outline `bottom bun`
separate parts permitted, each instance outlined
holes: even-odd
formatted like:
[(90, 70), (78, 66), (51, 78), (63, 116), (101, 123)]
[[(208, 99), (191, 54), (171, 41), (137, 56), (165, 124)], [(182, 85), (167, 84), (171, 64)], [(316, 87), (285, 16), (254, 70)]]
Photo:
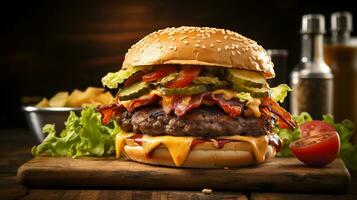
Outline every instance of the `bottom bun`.
[[(242, 167), (257, 164), (256, 160), (252, 151), (249, 147), (247, 150), (247, 143), (239, 142), (233, 142), (237, 148), (232, 148), (232, 145), (226, 147), (220, 148), (193, 148), (188, 155), (183, 163), (178, 167), (191, 168), (218, 168), (231, 167), (229, 168)], [(161, 145), (159, 148), (155, 149), (150, 157), (146, 155), (144, 149), (140, 146), (136, 145), (134, 146), (126, 145), (124, 148), (124, 154), (130, 159), (137, 162), (148, 164), (164, 166), (177, 167), (174, 162), (167, 148)], [(274, 157), (276, 153), (275, 148), (269, 145), (266, 151), (265, 160), (267, 160)], [(242, 146), (242, 148), (238, 147)]]

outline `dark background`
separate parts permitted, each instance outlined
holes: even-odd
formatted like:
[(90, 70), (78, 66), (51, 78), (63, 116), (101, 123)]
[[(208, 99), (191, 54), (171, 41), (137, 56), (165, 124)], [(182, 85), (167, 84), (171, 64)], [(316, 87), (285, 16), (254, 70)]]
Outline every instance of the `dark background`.
[[(89, 86), (100, 86), (100, 78), (110, 71), (115, 71), (119, 69), (127, 49), (142, 37), (155, 30), (167, 27), (184, 25), (207, 26), (229, 29), (238, 32), (255, 40), (267, 49), (272, 48), (286, 49), (289, 51), (288, 72), (299, 61), (300, 51), (300, 38), (298, 32), (302, 15), (308, 13), (321, 13), (325, 15), (328, 29), (329, 25), (329, 17), (332, 12), (347, 10), (357, 16), (354, 0), (314, 1), (310, 0), (262, 1), (253, 0), (243, 1), (156, 1), (152, 0), (142, 1), (137, 0), (125, 1), (99, 1), (79, 0), (75, 1), (15, 1), (6, 4), (2, 3), (0, 9), (1, 33), (0, 37), (1, 45), (0, 66), (1, 72), (0, 95), (1, 103), (0, 128), (17, 127), (25, 127), (26, 123), (20, 109), (22, 96), (45, 96), (49, 97), (61, 90), (83, 89)], [(356, 27), (357, 18), (354, 23)]]

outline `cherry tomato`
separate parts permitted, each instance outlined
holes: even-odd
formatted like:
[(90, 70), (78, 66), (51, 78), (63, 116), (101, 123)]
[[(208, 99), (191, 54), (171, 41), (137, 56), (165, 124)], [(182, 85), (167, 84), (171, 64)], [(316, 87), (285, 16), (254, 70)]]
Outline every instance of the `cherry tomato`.
[(293, 153), (299, 160), (308, 165), (312, 166), (321, 167), (330, 163), (335, 160), (339, 153), (340, 145), (340, 141), (338, 133), (335, 131), (330, 131), (326, 132), (323, 132), (319, 134), (308, 136), (295, 141), (289, 146)]
[(152, 82), (164, 77), (171, 73), (175, 72), (176, 71), (176, 67), (172, 65), (163, 65), (165, 66), (160, 66), (156, 67), (155, 71), (147, 74), (142, 77), (142, 80), (145, 82)]
[(171, 81), (167, 84), (165, 85), (169, 88), (179, 88), (184, 87), (188, 85), (199, 75), (201, 71), (201, 67), (197, 66), (182, 66), (181, 71), (180, 71), (178, 76), (175, 80)]
[(128, 87), (133, 84), (141, 80), (143, 76), (145, 73), (141, 71), (140, 71), (138, 72), (137, 72), (129, 78), (124, 82), (124, 87)]
[(314, 121), (305, 122), (304, 124), (300, 125), (301, 133), (302, 137), (306, 137), (316, 135), (318, 135), (324, 132), (336, 131), (336, 129), (331, 125), (327, 123), (320, 120), (312, 120)]

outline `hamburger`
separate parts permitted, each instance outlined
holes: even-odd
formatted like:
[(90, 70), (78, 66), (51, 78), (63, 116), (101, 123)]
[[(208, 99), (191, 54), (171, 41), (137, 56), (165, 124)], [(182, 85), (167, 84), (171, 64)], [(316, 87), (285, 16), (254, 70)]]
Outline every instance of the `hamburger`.
[(177, 28), (168, 28), (151, 33), (132, 46), (127, 52), (121, 69), (117, 72), (107, 74), (102, 80), (103, 85), (111, 89), (118, 89), (114, 104), (99, 107), (98, 111), (102, 114), (102, 123), (106, 124), (113, 120), (120, 126), (120, 130), (116, 137), (115, 145), (117, 157), (124, 156), (131, 160), (148, 164), (177, 167), (203, 168), (240, 167), (261, 163), (275, 156), (281, 147), (281, 140), (275, 133), (276, 128), (295, 128), (295, 123), (290, 114), (280, 107), (277, 101), (282, 101), (290, 87), (282, 84), (272, 89), (265, 80), (275, 76), (272, 60), (265, 50), (254, 41), (232, 31), (205, 27), (179, 27)]

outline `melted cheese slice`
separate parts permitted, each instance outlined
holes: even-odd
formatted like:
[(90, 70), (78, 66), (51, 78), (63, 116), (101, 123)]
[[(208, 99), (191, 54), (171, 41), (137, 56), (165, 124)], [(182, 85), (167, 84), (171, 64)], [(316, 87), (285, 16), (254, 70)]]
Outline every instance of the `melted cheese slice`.
[(142, 139), (142, 146), (144, 150), (147, 155), (161, 144), (165, 145), (167, 148), (176, 166), (179, 166), (184, 162), (190, 151), (191, 144), (194, 139), (194, 137), (186, 137), (164, 136), (154, 136), (144, 135)]
[(253, 151), (253, 153), (256, 159), (257, 163), (261, 163), (265, 161), (265, 156), (268, 148), (269, 142), (267, 136), (254, 137), (250, 136), (243, 136), (236, 135), (232, 136), (226, 136), (221, 138), (246, 142), (250, 144)]
[(261, 104), (261, 100), (257, 98), (253, 98), (253, 101), (247, 104), (247, 107), (252, 110), (252, 113), (253, 111), (255, 117), (259, 118), (261, 115), (261, 113), (259, 109), (259, 105)]
[[(190, 151), (192, 141), (196, 138), (192, 137), (187, 137), (165, 136), (153, 136), (145, 135), (141, 138), (142, 146), (147, 156), (149, 154), (162, 144), (166, 146), (176, 166), (180, 166), (184, 162)], [(246, 136), (237, 136), (232, 136), (218, 137), (221, 139), (228, 139), (238, 141), (247, 142), (251, 147), (257, 163), (265, 162), (265, 156), (268, 146), (268, 138), (265, 136), (256, 137)], [(116, 149), (116, 157), (119, 158), (124, 148), (125, 144), (125, 139), (131, 137), (134, 133), (119, 133), (116, 137), (115, 145)]]
[(121, 132), (116, 135), (115, 143), (116, 157), (116, 158), (120, 158), (121, 154), (121, 152), (122, 152), (125, 145), (125, 139), (132, 136), (133, 135), (135, 134), (131, 133), (124, 133), (124, 131)]

